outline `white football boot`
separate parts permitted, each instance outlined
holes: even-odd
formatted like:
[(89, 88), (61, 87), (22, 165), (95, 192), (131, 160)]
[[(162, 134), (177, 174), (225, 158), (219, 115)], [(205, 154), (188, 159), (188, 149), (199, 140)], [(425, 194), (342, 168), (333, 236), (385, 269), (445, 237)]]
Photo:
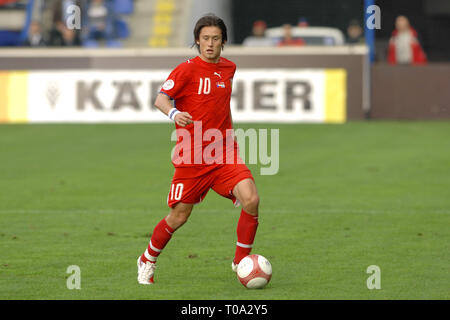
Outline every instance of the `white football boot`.
[(238, 264), (235, 264), (233, 260), (232, 262), (232, 266), (230, 267), (232, 267), (232, 271), (235, 272), (237, 272)]
[(138, 275), (137, 279), (139, 284), (149, 285), (154, 283), (154, 273), (156, 268), (156, 264), (148, 261), (145, 263), (142, 263), (140, 255), (138, 259), (137, 258)]

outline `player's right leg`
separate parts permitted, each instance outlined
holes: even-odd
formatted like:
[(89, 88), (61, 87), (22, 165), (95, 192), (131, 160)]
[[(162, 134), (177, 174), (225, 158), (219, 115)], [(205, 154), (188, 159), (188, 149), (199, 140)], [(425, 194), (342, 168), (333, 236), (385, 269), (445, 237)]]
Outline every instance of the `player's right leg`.
[(175, 207), (171, 209), (169, 214), (166, 218), (167, 223), (174, 231), (181, 227), (188, 219), (192, 211), (193, 207), (194, 204), (188, 203), (184, 203), (180, 202), (175, 205)]
[(196, 170), (188, 168), (176, 168), (168, 194), (167, 203), (170, 209), (170, 213), (156, 225), (146, 250), (138, 259), (138, 282), (142, 284), (149, 284), (153, 283), (153, 277), (156, 265), (155, 264), (157, 258), (171, 238), (173, 233), (185, 223), (190, 215), (194, 204), (200, 202), (207, 194), (212, 178), (208, 176), (199, 176)]
[(139, 257), (137, 262), (138, 272), (138, 282), (141, 284), (150, 284), (154, 283), (154, 274), (156, 267), (156, 262), (157, 258), (160, 254), (171, 238), (173, 233), (186, 222), (192, 212), (193, 204), (177, 203), (170, 211), (169, 215), (164, 218), (158, 223), (154, 229), (148, 246), (144, 253)]

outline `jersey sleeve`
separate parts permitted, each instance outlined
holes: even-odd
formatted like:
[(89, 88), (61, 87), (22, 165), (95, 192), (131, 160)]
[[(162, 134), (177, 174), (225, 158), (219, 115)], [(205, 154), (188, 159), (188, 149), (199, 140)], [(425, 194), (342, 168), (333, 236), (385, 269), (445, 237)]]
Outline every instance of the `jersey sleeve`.
[(181, 64), (176, 68), (172, 71), (162, 86), (160, 92), (166, 94), (172, 99), (178, 99), (186, 95), (187, 87), (189, 83), (189, 70), (185, 64)]

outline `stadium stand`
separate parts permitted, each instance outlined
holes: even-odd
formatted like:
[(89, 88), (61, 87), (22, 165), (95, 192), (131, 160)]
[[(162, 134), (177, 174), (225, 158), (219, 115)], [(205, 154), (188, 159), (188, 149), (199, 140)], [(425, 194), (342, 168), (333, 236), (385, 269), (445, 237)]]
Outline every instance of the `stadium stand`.
[(25, 1), (27, 0), (0, 0), (0, 46), (15, 46), (19, 45), (25, 41), (32, 16), (33, 10), (33, 0)]
[(135, 11), (130, 22), (130, 28), (134, 32), (125, 42), (125, 47), (172, 47), (183, 46), (186, 41), (184, 32), (178, 32), (181, 30), (185, 30), (188, 24), (191, 2), (190, 0), (135, 0)]
[[(80, 44), (85, 47), (97, 47), (100, 45), (99, 40), (104, 41), (106, 46), (111, 48), (122, 47), (120, 40), (127, 39), (132, 34), (126, 17), (132, 15), (135, 11), (134, 0), (17, 0), (0, 0), (0, 46), (20, 46), (24, 44), (28, 36), (30, 26), (32, 21), (38, 23), (42, 26), (43, 33), (48, 34), (48, 38), (54, 33), (64, 33), (64, 27), (62, 26), (67, 16), (67, 7), (72, 4), (78, 6), (82, 9), (81, 14), (82, 32), (80, 32), (81, 42)], [(105, 28), (104, 30), (95, 29), (104, 18)], [(61, 45), (61, 41), (51, 42), (47, 45)]]
[(156, 0), (155, 10), (153, 16), (153, 21), (152, 32), (151, 36), (149, 40), (149, 45), (152, 47), (165, 47), (169, 46), (170, 35), (171, 36), (173, 32), (172, 27), (173, 18), (175, 9), (175, 5), (173, 0), (163, 1), (165, 0)]
[[(159, 48), (184, 46), (191, 41), (191, 34), (185, 33), (193, 18), (191, 8), (197, 0), (0, 0), (0, 46), (27, 46), (30, 26), (39, 26), (46, 41), (41, 45), (50, 47), (67, 46), (78, 46), (90, 48), (103, 47), (115, 48), (120, 47), (136, 48), (149, 47)], [(70, 5), (77, 5), (81, 10), (81, 29), (71, 30), (74, 35), (69, 31), (66, 23), (71, 11), (67, 11)], [(96, 27), (100, 20), (106, 25), (101, 31)], [(65, 36), (69, 40), (64, 40)]]

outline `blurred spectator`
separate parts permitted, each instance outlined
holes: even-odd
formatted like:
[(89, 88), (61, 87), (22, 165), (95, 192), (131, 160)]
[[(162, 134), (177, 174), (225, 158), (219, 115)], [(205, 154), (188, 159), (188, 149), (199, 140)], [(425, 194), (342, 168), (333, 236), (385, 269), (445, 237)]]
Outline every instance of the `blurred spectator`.
[(62, 28), (61, 32), (60, 30), (62, 37), (62, 45), (65, 46), (79, 46), (82, 44), (81, 43), (78, 32), (76, 30), (67, 28), (63, 23)]
[(15, 2), (17, 2), (17, 0), (0, 0), (0, 5), (5, 5)]
[(305, 44), (304, 40), (300, 38), (294, 38), (292, 35), (292, 28), (290, 24), (284, 24), (283, 27), (283, 37), (279, 43), (278, 42), (278, 46), (300, 46)]
[(260, 47), (273, 46), (274, 44), (273, 40), (269, 38), (265, 37), (265, 32), (267, 27), (265, 22), (261, 20), (259, 20), (254, 22), (252, 30), (252, 36), (245, 38), (243, 42), (243, 46), (254, 47)]
[(347, 28), (347, 43), (350, 44), (361, 44), (365, 42), (364, 36), (364, 32), (359, 21), (357, 20), (351, 20)]
[(417, 33), (410, 25), (408, 18), (404, 16), (397, 16), (395, 23), (395, 29), (392, 33), (389, 43), (388, 52), (388, 62), (391, 64), (425, 64), (427, 60), (426, 56), (418, 40)]
[(54, 26), (50, 32), (49, 41), (50, 46), (80, 46), (81, 42), (77, 30), (73, 29), (69, 29), (62, 21), (57, 21)]
[(46, 7), (49, 11), (50, 16), (46, 19), (51, 20), (51, 24), (48, 26), (49, 32), (49, 46), (81, 46), (80, 31), (76, 29), (69, 29), (67, 25), (68, 18), (68, 14), (67, 10), (68, 6), (72, 5), (76, 5), (81, 8), (82, 13), (85, 8), (85, 2), (81, 0), (51, 0), (53, 1), (46, 0)]
[(37, 47), (42, 47), (47, 46), (47, 41), (44, 36), (40, 23), (36, 21), (32, 21), (30, 24), (28, 31), (28, 35), (25, 41), (24, 42), (24, 46)]
[(90, 25), (93, 31), (101, 32), (105, 32), (107, 25), (108, 9), (106, 5), (104, 0), (92, 0), (91, 4), (88, 9), (88, 17)]
[(107, 4), (105, 0), (92, 0), (87, 10), (87, 17), (88, 21), (86, 38), (84, 44), (86, 46), (90, 47), (94, 47), (98, 46), (98, 40), (106, 40), (107, 46), (112, 47), (121, 46), (115, 35), (114, 22), (115, 20), (114, 13)]
[(300, 17), (297, 24), (298, 27), (309, 27), (309, 25), (308, 20), (304, 17)]

